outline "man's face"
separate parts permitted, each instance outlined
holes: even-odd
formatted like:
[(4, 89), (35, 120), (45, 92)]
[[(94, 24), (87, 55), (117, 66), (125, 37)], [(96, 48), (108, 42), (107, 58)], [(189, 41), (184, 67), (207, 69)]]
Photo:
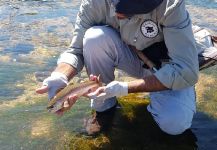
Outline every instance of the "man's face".
[[(126, 19), (127, 17), (127, 15), (121, 13), (117, 13), (117, 11), (115, 14), (118, 19)], [(113, 5), (116, 6), (119, 1), (120, 0), (112, 0)]]
[[(127, 14), (115, 12), (116, 17), (121, 20), (122, 19), (127, 19), (128, 17), (128, 19), (132, 17), (134, 15), (130, 14), (132, 15), (128, 14)], [(112, 0), (113, 6), (116, 7), (117, 3), (118, 5), (119, 0)]]
[(129, 17), (128, 16), (124, 14), (118, 13), (116, 13), (116, 17), (121, 20), (121, 19), (125, 19)]
[(112, 0), (112, 3), (115, 8), (116, 15), (118, 19), (120, 19), (131, 18), (133, 14), (134, 15), (145, 14), (149, 13), (158, 7), (163, 1), (164, 0)]

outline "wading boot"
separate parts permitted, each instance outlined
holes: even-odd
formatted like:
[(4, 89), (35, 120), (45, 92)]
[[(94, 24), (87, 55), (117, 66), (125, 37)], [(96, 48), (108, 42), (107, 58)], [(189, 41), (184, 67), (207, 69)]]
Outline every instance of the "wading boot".
[(86, 131), (89, 136), (95, 136), (99, 134), (99, 133), (106, 132), (109, 130), (112, 124), (115, 113), (116, 107), (118, 105), (116, 105), (111, 108), (103, 112), (94, 112), (91, 118), (89, 118), (86, 122), (86, 126), (85, 124)]

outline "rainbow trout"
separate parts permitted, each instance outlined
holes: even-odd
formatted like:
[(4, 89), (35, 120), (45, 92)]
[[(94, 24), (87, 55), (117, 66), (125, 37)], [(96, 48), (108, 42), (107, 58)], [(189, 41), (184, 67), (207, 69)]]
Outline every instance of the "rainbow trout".
[(48, 104), (47, 108), (49, 112), (53, 112), (53, 113), (63, 108), (63, 105), (66, 100), (67, 102), (68, 97), (71, 95), (72, 95), (76, 94), (78, 98), (82, 96), (86, 93), (87, 93), (92, 89), (94, 89), (100, 87), (102, 85), (100, 81), (99, 80), (99, 76), (98, 79), (95, 81), (88, 81), (81, 83), (77, 84), (73, 84), (73, 82), (71, 82), (63, 89), (54, 96), (48, 103)]

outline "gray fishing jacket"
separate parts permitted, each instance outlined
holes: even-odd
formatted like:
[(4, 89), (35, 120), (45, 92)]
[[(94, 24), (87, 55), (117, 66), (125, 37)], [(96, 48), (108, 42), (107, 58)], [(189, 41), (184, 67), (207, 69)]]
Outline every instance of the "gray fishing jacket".
[(168, 54), (171, 60), (156, 72), (154, 74), (162, 84), (169, 88), (174, 90), (192, 86), (197, 82), (199, 69), (197, 52), (195, 44), (195, 40), (193, 35), (191, 21), (185, 7), (185, 3), (184, 0), (165, 0), (155, 9), (149, 13), (145, 14), (135, 15), (129, 19), (118, 20), (115, 15), (115, 9), (112, 0), (83, 0), (76, 20), (73, 36), (70, 48), (62, 54), (59, 57), (58, 63), (64, 62), (70, 64), (77, 69), (78, 73), (83, 67), (84, 63), (82, 54), (83, 38), (86, 30), (95, 25), (99, 25), (103, 24), (111, 26), (119, 31), (123, 41), (129, 45), (135, 46), (138, 50), (142, 50), (157, 42), (165, 41), (166, 46), (168, 50)]

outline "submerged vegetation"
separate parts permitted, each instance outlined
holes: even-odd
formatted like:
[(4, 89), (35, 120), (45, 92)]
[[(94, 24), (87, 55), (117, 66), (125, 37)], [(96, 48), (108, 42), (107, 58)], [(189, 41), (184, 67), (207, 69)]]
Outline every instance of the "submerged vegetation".
[[(150, 114), (147, 112), (146, 107), (149, 102), (149, 98), (144, 98), (144, 93), (136, 94), (129, 94), (131, 95), (119, 99), (120, 108), (117, 109), (111, 130), (96, 137), (89, 137), (85, 134), (82, 121), (91, 115), (91, 111), (89, 107), (89, 101), (86, 99), (80, 99), (71, 110), (61, 117), (56, 116), (47, 112), (45, 107), (47, 103), (45, 95), (40, 97), (34, 94), (34, 88), (37, 84), (34, 78), (27, 76), (23, 85), (18, 86), (24, 86), (28, 90), (14, 102), (2, 103), (0, 111), (0, 116), (2, 121), (0, 124), (1, 134), (0, 139), (3, 143), (0, 148), (9, 149), (53, 149), (106, 149), (110, 149), (114, 148), (121, 149), (154, 149), (158, 150), (163, 148), (170, 149), (177, 148), (175, 149), (186, 150), (191, 149), (196, 147), (194, 134), (189, 131), (182, 135), (175, 138), (166, 134), (162, 133), (153, 120)], [(7, 140), (12, 138), (14, 141)]]
[(149, 113), (147, 112), (146, 107), (149, 102), (149, 100), (141, 97), (140, 94), (131, 94), (127, 96), (120, 98), (119, 101), (121, 108), (117, 109), (115, 115), (112, 126), (109, 132), (104, 133), (97, 137), (91, 138), (86, 137), (81, 135), (76, 138), (71, 138), (70, 148), (74, 150), (75, 149), (122, 149), (126, 150), (135, 149), (145, 149), (149, 150), (151, 149), (160, 150), (165, 149), (187, 150), (191, 150), (196, 148), (196, 139), (194, 135), (190, 130), (181, 135), (175, 137), (166, 134), (161, 131), (156, 124)]
[(217, 119), (217, 67), (215, 66), (211, 68), (204, 71), (200, 74), (200, 78), (199, 81), (196, 86), (197, 96), (197, 101), (198, 111), (204, 112), (213, 118)]
[[(36, 87), (40, 86), (33, 75), (27, 75), (22, 84), (20, 83), (15, 86), (25, 89), (22, 96), (20, 96), (14, 101), (3, 102), (0, 106), (1, 118), (2, 122), (0, 123), (1, 133), (0, 140), (5, 143), (5, 148), (9, 150), (11, 146), (20, 146), (24, 149), (29, 148), (34, 149), (35, 146), (42, 142), (43, 143), (42, 150), (46, 144), (46, 148), (58, 149), (62, 148), (67, 149), (102, 149), (100, 148), (111, 149), (114, 147), (118, 149), (164, 149), (171, 149), (175, 148), (181, 150), (194, 149), (196, 146), (194, 134), (190, 132), (190, 131), (180, 136), (174, 137), (167, 135), (161, 132), (146, 109), (149, 102), (148, 95), (144, 93), (134, 94), (125, 97), (121, 97), (119, 101), (121, 108), (117, 109), (112, 127), (110, 131), (93, 138), (85, 135), (83, 130), (83, 120), (91, 115), (91, 111), (89, 107), (89, 101), (86, 99), (82, 99), (69, 111), (65, 115), (61, 117), (56, 116), (47, 112), (45, 107), (47, 104), (45, 95), (36, 95), (34, 91)], [(205, 73), (201, 75), (199, 83), (197, 85), (198, 105), (199, 111), (204, 111), (214, 117), (216, 117), (216, 113), (215, 108), (209, 109), (214, 106), (216, 102), (215, 97), (208, 95), (216, 95), (211, 91), (215, 90), (215, 77), (211, 75), (206, 75)], [(13, 145), (9, 144), (12, 143), (6, 139), (15, 139)], [(120, 80), (130, 80), (131, 78), (120, 78)], [(9, 138), (5, 138), (6, 134)]]

